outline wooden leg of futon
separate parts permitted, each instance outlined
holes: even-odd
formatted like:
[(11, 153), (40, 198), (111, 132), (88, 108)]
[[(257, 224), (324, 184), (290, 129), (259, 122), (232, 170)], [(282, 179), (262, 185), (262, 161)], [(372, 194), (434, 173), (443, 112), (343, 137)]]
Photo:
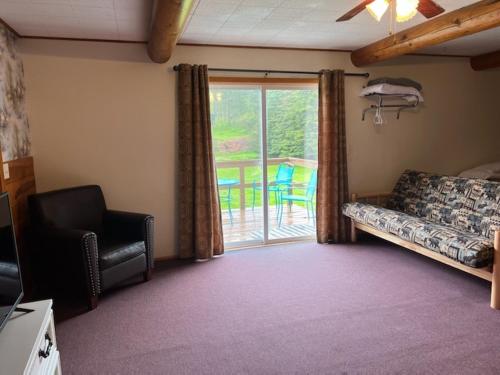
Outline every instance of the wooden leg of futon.
[(494, 309), (500, 309), (500, 231), (495, 231), (494, 244), (493, 267), (492, 283), (491, 294), (491, 307)]
[(355, 222), (352, 218), (351, 221), (351, 232), (350, 236), (351, 238), (351, 242), (354, 243), (357, 241), (357, 236), (356, 231)]
[(152, 276), (152, 271), (153, 270), (149, 269), (148, 270), (144, 272), (143, 277), (144, 277), (144, 281), (146, 282), (150, 280), (151, 280)]

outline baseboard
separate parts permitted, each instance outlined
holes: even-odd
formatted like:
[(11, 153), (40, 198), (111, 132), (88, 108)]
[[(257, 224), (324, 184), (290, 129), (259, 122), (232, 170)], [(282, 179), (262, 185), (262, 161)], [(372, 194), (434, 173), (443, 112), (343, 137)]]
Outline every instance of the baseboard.
[(154, 258), (155, 262), (161, 263), (164, 262), (175, 260), (179, 259), (178, 255), (170, 255), (168, 256), (156, 257)]

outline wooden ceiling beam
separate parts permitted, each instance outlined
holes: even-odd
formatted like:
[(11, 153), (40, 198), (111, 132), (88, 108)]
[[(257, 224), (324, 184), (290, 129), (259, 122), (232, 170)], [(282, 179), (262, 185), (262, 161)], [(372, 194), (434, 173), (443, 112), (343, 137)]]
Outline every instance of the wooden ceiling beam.
[(500, 25), (500, 0), (484, 0), (432, 19), (418, 25), (402, 31), (352, 52), (351, 59), (354, 65), (358, 67), (369, 65), (374, 63), (417, 51), (422, 48), (427, 47), (496, 27)]
[(151, 32), (147, 47), (148, 54), (152, 61), (158, 63), (166, 63), (170, 58), (174, 48), (188, 18), (191, 9), (194, 3), (194, 0), (156, 0)]
[(496, 68), (500, 68), (500, 50), (494, 52), (488, 53), (481, 55), (475, 56), (470, 59), (472, 70), (478, 71)]

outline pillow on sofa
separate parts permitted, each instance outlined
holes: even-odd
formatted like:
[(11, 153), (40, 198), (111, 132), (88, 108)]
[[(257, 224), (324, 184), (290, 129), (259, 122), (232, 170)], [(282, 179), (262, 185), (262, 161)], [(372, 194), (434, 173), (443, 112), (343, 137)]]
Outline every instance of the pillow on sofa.
[(500, 181), (500, 162), (491, 163), (478, 166), (471, 169), (466, 170), (462, 172), (458, 175), (459, 177), (470, 178), (476, 178), (489, 180)]

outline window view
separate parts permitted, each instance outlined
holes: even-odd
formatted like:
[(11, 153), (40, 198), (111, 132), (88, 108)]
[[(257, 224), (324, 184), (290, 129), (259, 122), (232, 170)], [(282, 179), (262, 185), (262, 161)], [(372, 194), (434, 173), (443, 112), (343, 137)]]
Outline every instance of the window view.
[(225, 241), (228, 246), (256, 243), (262, 243), (310, 237), (315, 234), (315, 207), (317, 156), (317, 116), (318, 100), (317, 85), (288, 86), (246, 85), (219, 85), (211, 84), (210, 95), (213, 144), (216, 163)]

